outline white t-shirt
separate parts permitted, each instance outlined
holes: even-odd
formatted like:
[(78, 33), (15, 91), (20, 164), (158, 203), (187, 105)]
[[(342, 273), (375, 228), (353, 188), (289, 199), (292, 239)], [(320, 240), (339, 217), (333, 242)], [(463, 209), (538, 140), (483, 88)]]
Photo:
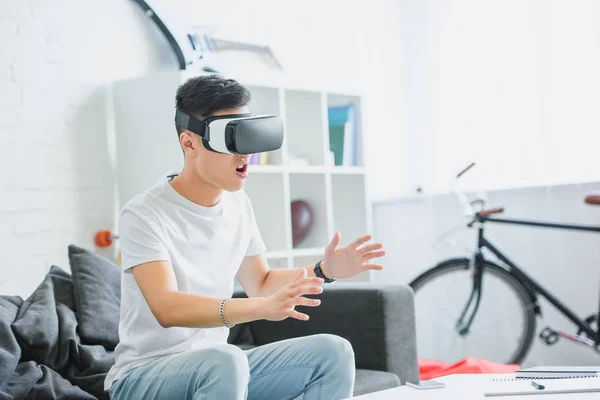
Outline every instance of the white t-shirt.
[(119, 223), (120, 247), (122, 260), (121, 283), (121, 301), (119, 331), (120, 341), (115, 350), (116, 362), (107, 375), (105, 382), (105, 390), (109, 389), (113, 381), (119, 379), (133, 369), (156, 358), (195, 349), (226, 343), (229, 329), (225, 327), (207, 328), (161, 327), (148, 306), (131, 272), (131, 267), (152, 261), (165, 260), (172, 264), (179, 291), (217, 298), (229, 298), (233, 293), (235, 276), (245, 256), (262, 254), (266, 249), (257, 227), (251, 203), (243, 189), (236, 192), (224, 192), (219, 203), (212, 207), (203, 207), (181, 196), (169, 183), (169, 176), (165, 176), (149, 189), (130, 200), (122, 210)]

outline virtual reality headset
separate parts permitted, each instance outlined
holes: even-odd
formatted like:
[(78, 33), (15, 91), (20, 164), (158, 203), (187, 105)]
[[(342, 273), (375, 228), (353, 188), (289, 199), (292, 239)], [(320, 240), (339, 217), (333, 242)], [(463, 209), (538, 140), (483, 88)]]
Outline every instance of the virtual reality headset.
[(227, 154), (250, 154), (270, 151), (279, 149), (283, 142), (283, 122), (280, 116), (272, 115), (235, 114), (210, 117), (202, 121), (177, 109), (175, 117), (175, 125), (201, 136), (204, 147), (210, 151)]

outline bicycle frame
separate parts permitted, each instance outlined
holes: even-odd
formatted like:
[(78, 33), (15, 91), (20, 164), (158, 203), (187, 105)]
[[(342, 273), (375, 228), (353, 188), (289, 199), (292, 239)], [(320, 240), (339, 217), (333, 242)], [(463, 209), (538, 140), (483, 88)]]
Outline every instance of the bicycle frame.
[[(479, 221), (478, 249), (481, 255), (481, 248), (486, 248), (509, 267), (508, 271), (526, 287), (534, 296), (538, 294), (545, 298), (582, 331), (586, 333), (593, 340), (597, 346), (600, 345), (600, 323), (598, 331), (592, 329), (587, 322), (577, 316), (574, 312), (561, 302), (547, 290), (526, 273), (507, 257), (490, 242), (484, 237), (484, 223), (488, 222), (549, 228), (594, 232), (600, 233), (600, 227), (592, 226), (551, 223), (521, 220), (486, 217), (481, 217), (478, 213), (476, 217), (470, 226)], [(599, 305), (598, 317), (600, 322), (600, 305)]]

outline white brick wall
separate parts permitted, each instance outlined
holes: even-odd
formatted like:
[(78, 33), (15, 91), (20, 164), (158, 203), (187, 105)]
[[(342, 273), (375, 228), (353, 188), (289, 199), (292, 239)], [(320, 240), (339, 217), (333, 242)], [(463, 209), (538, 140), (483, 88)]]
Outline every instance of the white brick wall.
[(150, 29), (135, 4), (124, 0), (98, 2), (75, 0), (50, 1), (40, 0), (0, 0), (0, 154), (0, 294), (29, 295), (53, 263), (68, 270), (67, 246), (71, 243), (94, 249), (93, 236), (98, 229), (112, 229), (114, 219), (112, 157), (107, 140), (105, 87), (113, 80), (143, 74), (150, 70), (175, 66), (171, 54), (162, 47), (158, 34)]

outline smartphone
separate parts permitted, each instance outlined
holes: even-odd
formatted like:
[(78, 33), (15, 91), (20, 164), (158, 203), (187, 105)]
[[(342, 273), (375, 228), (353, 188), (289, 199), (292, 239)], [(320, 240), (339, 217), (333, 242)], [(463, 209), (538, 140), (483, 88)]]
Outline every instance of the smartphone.
[(445, 383), (433, 380), (422, 380), (419, 384), (415, 384), (407, 381), (406, 385), (415, 389), (421, 390), (445, 388)]

